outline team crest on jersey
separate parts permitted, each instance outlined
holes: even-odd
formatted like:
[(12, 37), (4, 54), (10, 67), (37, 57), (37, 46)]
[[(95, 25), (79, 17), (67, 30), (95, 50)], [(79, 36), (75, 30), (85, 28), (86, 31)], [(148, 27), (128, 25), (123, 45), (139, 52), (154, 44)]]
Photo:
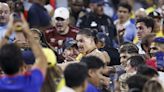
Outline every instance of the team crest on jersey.
[(50, 38), (50, 42), (53, 43), (57, 40), (54, 38)]
[(58, 45), (61, 46), (63, 45), (63, 40), (58, 40)]

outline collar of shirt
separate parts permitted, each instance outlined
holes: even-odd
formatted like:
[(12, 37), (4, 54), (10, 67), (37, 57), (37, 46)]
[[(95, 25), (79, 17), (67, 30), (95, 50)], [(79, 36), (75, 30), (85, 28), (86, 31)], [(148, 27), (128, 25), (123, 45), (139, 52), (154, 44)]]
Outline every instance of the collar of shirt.
[(75, 92), (75, 90), (69, 87), (66, 86), (64, 87), (59, 91), (57, 92)]

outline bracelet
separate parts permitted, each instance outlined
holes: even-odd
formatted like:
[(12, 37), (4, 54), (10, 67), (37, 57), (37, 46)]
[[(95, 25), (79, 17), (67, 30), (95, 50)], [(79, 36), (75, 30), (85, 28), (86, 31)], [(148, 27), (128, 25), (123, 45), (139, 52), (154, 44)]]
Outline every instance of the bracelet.
[(6, 35), (3, 37), (7, 40), (9, 40), (9, 36)]

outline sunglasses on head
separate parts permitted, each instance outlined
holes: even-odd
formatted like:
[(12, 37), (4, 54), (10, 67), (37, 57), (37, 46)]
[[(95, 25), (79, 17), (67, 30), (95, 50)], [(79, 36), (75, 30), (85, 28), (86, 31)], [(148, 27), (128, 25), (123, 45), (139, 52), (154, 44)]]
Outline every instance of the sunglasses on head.
[(55, 19), (58, 21), (64, 21), (66, 19), (58, 17)]

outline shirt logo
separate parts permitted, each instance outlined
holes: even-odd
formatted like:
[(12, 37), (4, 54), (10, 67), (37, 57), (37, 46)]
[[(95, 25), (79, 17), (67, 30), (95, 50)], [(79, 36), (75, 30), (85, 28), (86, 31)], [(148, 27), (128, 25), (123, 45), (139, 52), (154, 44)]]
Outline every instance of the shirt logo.
[(61, 46), (63, 45), (63, 40), (58, 40), (58, 45)]
[(53, 43), (55, 43), (56, 39), (54, 38), (50, 38), (50, 42)]
[(97, 23), (94, 21), (92, 21), (91, 26), (92, 27), (97, 27)]

